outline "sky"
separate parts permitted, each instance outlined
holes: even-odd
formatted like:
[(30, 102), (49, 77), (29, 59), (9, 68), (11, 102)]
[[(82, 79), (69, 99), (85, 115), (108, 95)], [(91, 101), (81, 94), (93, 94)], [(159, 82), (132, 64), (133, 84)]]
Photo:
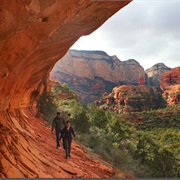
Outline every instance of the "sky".
[(109, 56), (115, 55), (122, 61), (124, 60), (133, 59), (137, 60), (144, 69), (150, 68), (157, 63), (162, 62), (169, 67), (173, 68), (174, 67), (180, 66), (180, 0), (135, 0), (126, 6), (109, 19), (100, 27), (95, 31), (87, 36), (82, 36), (70, 49), (85, 50), (101, 50), (106, 52)]

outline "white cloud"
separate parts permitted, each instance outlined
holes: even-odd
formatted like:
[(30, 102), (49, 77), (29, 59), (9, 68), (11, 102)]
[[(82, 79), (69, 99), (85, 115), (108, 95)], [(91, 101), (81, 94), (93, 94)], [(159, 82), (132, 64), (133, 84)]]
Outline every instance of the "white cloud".
[(180, 45), (180, 23), (179, 19), (180, 15), (180, 1), (155, 1), (151, 0), (147, 1), (141, 1), (135, 0), (117, 13), (99, 28), (94, 32), (91, 35), (82, 37), (71, 47), (74, 49), (78, 49), (80, 50), (84, 49), (89, 50), (102, 50), (106, 52), (110, 55), (116, 55), (122, 60), (126, 60), (132, 58), (136, 59), (142, 66), (146, 69), (159, 62), (164, 62), (168, 66), (175, 67), (180, 65), (179, 57), (180, 59), (180, 53), (179, 49)]

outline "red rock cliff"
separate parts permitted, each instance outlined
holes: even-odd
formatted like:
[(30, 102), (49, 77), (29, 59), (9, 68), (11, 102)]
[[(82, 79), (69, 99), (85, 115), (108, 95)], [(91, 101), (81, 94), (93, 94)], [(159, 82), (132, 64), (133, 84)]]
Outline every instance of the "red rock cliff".
[(105, 92), (111, 92), (112, 88), (118, 85), (123, 84), (132, 84), (136, 85), (140, 84), (144, 84), (145, 77), (145, 73), (143, 67), (136, 61), (132, 59), (125, 61), (121, 61), (115, 56), (109, 56), (106, 52), (100, 51), (89, 51), (69, 50), (67, 54), (59, 61), (58, 61), (50, 74), (51, 79), (58, 81), (61, 83), (67, 83), (70, 87), (72, 89), (78, 93), (79, 99), (83, 102), (88, 103), (100, 98), (101, 95)]
[(104, 94), (102, 97), (99, 101), (95, 101), (95, 104), (100, 106), (101, 108), (105, 110), (109, 109), (110, 110), (115, 111), (118, 113), (137, 112), (144, 111), (148, 110), (152, 108), (159, 108), (164, 106), (164, 102), (160, 92), (158, 88), (154, 87), (144, 86), (146, 85), (141, 86), (123, 85), (124, 86), (114, 87), (111, 94)]
[(163, 93), (163, 97), (168, 101), (166, 102), (170, 105), (174, 105), (177, 104), (180, 100), (180, 67), (175, 67), (177, 68), (173, 68), (171, 71), (164, 73), (161, 79), (160, 84), (161, 88), (164, 92)]
[[(38, 120), (33, 118), (36, 114), (36, 108), (37, 100), (45, 85), (42, 81), (51, 70), (58, 59), (62, 58), (72, 44), (81, 36), (91, 33), (106, 21), (110, 17), (120, 9), (131, 1), (108, 1), (76, 0), (13, 0), (9, 1), (5, 0), (1, 0), (0, 5), (0, 136), (0, 149), (1, 153), (0, 158), (0, 177), (69, 177), (68, 166), (64, 169), (60, 169), (57, 174), (53, 167), (57, 162), (49, 155), (45, 153), (51, 151), (54, 156), (57, 153), (49, 147), (43, 147), (44, 131), (37, 131), (45, 125)], [(58, 161), (58, 166), (61, 166)], [(74, 164), (70, 163), (71, 167)], [(74, 173), (70, 172), (71, 176)], [(50, 158), (52, 163), (50, 163)]]

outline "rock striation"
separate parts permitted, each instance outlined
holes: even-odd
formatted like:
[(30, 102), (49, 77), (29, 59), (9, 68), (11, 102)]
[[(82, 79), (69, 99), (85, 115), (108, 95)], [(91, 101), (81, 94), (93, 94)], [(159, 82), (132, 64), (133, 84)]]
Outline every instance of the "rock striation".
[[(61, 146), (61, 149), (56, 149), (55, 134), (51, 134), (51, 130), (44, 121), (31, 116), (32, 114), (25, 114), (24, 111), (16, 111), (21, 118), (17, 118), (15, 113), (11, 114), (11, 128), (7, 127), (4, 123), (0, 123), (0, 141), (1, 145), (0, 149), (1, 153), (0, 158), (1, 158), (0, 165), (0, 178), (58, 178), (98, 178), (103, 177), (105, 178), (112, 177), (114, 172), (113, 167), (110, 163), (106, 161), (101, 157), (97, 155), (93, 154), (93, 155), (84, 147), (78, 144), (73, 141), (72, 145), (71, 156), (67, 161), (65, 158), (65, 153), (62, 147), (62, 142), (60, 142)], [(122, 173), (120, 177), (125, 178), (126, 174)], [(27, 115), (29, 115), (29, 119), (28, 120)], [(22, 117), (26, 116), (25, 118)]]
[(159, 86), (160, 84), (160, 80), (162, 76), (165, 72), (167, 72), (171, 70), (172, 69), (168, 67), (163, 63), (158, 63), (156, 64), (150, 68), (145, 71), (147, 75), (147, 79), (148, 85), (153, 86)]
[(98, 98), (105, 92), (110, 92), (114, 87), (118, 85), (129, 84), (137, 85), (139, 84), (143, 85), (145, 82), (145, 74), (144, 70), (136, 60), (132, 59), (126, 61), (122, 61), (117, 58), (117, 56), (109, 56), (106, 52), (100, 51), (91, 51), (69, 50), (67, 54), (59, 61), (58, 61), (53, 69), (50, 74), (51, 80), (57, 81), (61, 83), (67, 83), (71, 89), (77, 92), (80, 101), (87, 103), (91, 102)]
[[(63, 166), (57, 156), (58, 152), (46, 147), (48, 142), (45, 142), (43, 148), (43, 141), (49, 138), (49, 134), (45, 138), (44, 133), (47, 130), (38, 118), (34, 118), (38, 112), (36, 108), (38, 99), (43, 90), (46, 86), (45, 79), (52, 69), (55, 63), (64, 56), (67, 51), (80, 36), (89, 34), (95, 30), (105, 22), (109, 18), (119, 10), (128, 4), (132, 0), (126, 1), (106, 1), (78, 0), (69, 1), (61, 0), (13, 0), (9, 1), (5, 0), (1, 0), (0, 7), (0, 137), (0, 177), (69, 177), (67, 171), (74, 165), (71, 161), (67, 167), (55, 169)], [(88, 177), (97, 177), (95, 173)], [(38, 131), (37, 126), (40, 130), (42, 127), (42, 131)], [(75, 173), (70, 172), (71, 175)]]

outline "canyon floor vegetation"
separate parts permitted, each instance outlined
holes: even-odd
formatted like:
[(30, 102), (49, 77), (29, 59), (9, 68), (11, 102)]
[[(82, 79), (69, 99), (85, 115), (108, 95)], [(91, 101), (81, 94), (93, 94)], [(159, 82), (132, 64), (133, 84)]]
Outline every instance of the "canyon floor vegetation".
[[(118, 114), (110, 110), (105, 111), (100, 109), (92, 103), (85, 105), (77, 101), (77, 97), (75, 92), (68, 88), (67, 84), (60, 85), (51, 86), (51, 90), (49, 93), (45, 92), (41, 96), (39, 104), (39, 109), (43, 119), (50, 125), (54, 116), (58, 110), (62, 110), (64, 117), (67, 113), (71, 113), (71, 118), (70, 120), (77, 134), (77, 141), (87, 147), (92, 151), (102, 156), (113, 163), (115, 167), (119, 168), (128, 173), (130, 173), (137, 177), (175, 178), (180, 177), (180, 141), (179, 143), (180, 135), (180, 104), (173, 106), (168, 106), (165, 108), (140, 112), (122, 114)], [(138, 119), (139, 123), (132, 123), (134, 119)]]

